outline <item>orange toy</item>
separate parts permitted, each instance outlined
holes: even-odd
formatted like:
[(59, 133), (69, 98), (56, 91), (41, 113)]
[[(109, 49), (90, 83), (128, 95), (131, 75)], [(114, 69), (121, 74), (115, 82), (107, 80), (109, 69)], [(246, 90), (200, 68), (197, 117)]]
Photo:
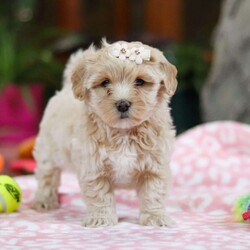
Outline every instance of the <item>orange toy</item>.
[(19, 158), (32, 159), (33, 159), (33, 157), (32, 152), (34, 147), (35, 141), (36, 138), (34, 137), (30, 137), (32, 138), (27, 139), (20, 144), (18, 148), (18, 154)]
[(2, 155), (0, 153), (0, 173), (2, 173), (4, 165), (4, 159)]
[(33, 155), (32, 153), (34, 148), (36, 137), (32, 137), (25, 140), (19, 145), (18, 150), (18, 157), (17, 159), (10, 162), (10, 168), (14, 170), (21, 171), (19, 170), (24, 171), (28, 173), (33, 173), (35, 168), (36, 168), (36, 163), (34, 159), (33, 160)]

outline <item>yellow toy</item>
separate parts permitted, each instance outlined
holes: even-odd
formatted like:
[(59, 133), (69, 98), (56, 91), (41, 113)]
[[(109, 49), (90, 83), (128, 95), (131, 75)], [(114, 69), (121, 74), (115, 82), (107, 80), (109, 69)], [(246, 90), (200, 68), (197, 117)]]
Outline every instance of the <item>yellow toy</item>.
[(21, 202), (22, 198), (22, 194), (21, 190), (19, 186), (15, 180), (9, 176), (5, 175), (0, 175), (0, 212), (5, 212), (9, 213), (14, 211), (17, 209)]

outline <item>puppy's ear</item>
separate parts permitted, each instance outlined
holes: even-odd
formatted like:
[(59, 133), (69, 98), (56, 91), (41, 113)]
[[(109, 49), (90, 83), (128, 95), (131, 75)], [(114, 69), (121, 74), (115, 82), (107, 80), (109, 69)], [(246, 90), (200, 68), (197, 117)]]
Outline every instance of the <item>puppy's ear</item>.
[(87, 94), (87, 90), (86, 86), (87, 80), (89, 76), (89, 73), (91, 65), (93, 65), (95, 61), (96, 51), (94, 47), (95, 46), (90, 46), (90, 48), (78, 55), (72, 63), (71, 68), (72, 66), (70, 77), (72, 85), (72, 89), (75, 97), (81, 101), (85, 99)]
[(177, 86), (177, 79), (176, 81), (177, 70), (175, 66), (170, 63), (167, 60), (163, 62), (160, 62), (160, 69), (162, 73), (163, 79), (161, 83), (162, 84), (164, 85), (166, 91), (169, 96), (173, 96), (176, 90)]
[(73, 71), (71, 76), (72, 88), (75, 98), (76, 98), (81, 101), (85, 99), (86, 95), (86, 91), (87, 91), (84, 85), (84, 80), (86, 73), (85, 65), (78, 65)]

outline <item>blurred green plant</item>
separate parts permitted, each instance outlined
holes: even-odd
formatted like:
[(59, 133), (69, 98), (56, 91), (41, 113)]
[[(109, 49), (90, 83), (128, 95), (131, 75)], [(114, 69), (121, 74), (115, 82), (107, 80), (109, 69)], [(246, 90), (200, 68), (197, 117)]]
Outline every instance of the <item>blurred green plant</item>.
[(190, 44), (176, 44), (168, 46), (164, 51), (164, 54), (168, 59), (171, 63), (175, 65), (178, 71), (177, 77), (178, 83), (178, 90), (193, 89), (200, 93), (205, 81), (209, 68), (209, 63), (202, 48), (196, 45)]
[(0, 90), (9, 84), (26, 85), (32, 83), (39, 83), (50, 86), (56, 87), (60, 84), (63, 66), (54, 56), (55, 48), (52, 41), (58, 38), (63, 32), (53, 28), (49, 28), (37, 27), (32, 21), (36, 0), (13, 1), (9, 4), (4, 1), (1, 7), (0, 16)]
[(62, 70), (62, 66), (55, 58), (53, 52), (53, 48), (40, 46), (35, 41), (31, 41), (22, 44), (19, 39), (17, 33), (11, 31), (5, 26), (1, 22), (0, 27), (0, 88), (2, 88), (6, 85), (11, 83), (20, 84), (18, 85), (38, 82), (43, 84), (56, 85), (61, 76)]

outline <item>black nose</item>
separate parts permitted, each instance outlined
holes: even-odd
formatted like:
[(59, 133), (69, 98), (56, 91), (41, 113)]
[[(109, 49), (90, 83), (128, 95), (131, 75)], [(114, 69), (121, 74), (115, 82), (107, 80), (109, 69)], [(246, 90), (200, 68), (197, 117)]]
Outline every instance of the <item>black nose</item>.
[(121, 100), (115, 103), (115, 104), (118, 111), (123, 113), (128, 111), (131, 105), (131, 102), (130, 102), (126, 100)]

